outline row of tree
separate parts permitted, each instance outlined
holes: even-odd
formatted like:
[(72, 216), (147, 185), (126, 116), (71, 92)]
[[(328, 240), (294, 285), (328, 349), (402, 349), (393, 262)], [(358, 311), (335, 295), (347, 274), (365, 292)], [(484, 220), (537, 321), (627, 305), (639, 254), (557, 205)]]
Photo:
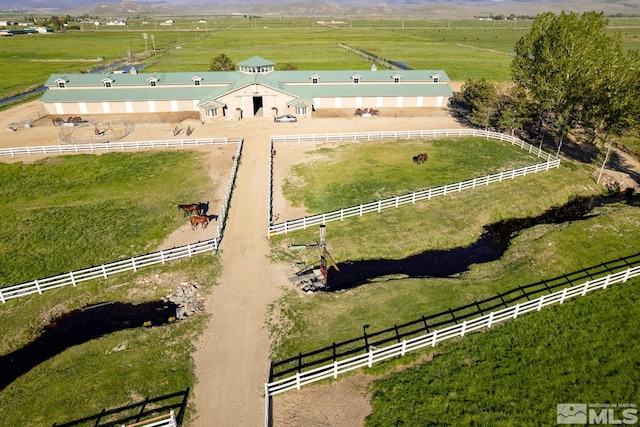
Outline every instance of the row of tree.
[(452, 100), (452, 106), (474, 126), (526, 133), (530, 137), (539, 137), (541, 142), (546, 135), (551, 135), (560, 153), (564, 138), (569, 134), (581, 141), (601, 147), (615, 137), (637, 129), (640, 122), (640, 56), (637, 50), (624, 52), (619, 34), (611, 35), (606, 32), (608, 22), (602, 13), (588, 12), (581, 15), (563, 12), (559, 15), (550, 12), (536, 16), (529, 32), (518, 41), (515, 47), (515, 57), (511, 65), (513, 83), (499, 84), (485, 80), (467, 81)]

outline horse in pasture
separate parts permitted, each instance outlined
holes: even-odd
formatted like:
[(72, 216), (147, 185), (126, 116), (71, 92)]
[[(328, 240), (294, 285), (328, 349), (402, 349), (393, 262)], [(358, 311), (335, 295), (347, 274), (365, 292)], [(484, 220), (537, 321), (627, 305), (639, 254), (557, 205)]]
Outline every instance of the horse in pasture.
[(428, 157), (427, 153), (421, 153), (413, 157), (413, 162), (417, 164), (421, 164), (427, 161)]
[(197, 228), (198, 224), (202, 225), (202, 229), (206, 229), (209, 222), (209, 218), (206, 216), (201, 216), (197, 215), (195, 216), (191, 216), (190, 219), (190, 223), (193, 231)]
[(185, 217), (187, 216), (191, 216), (196, 210), (199, 214), (200, 212), (200, 206), (199, 202), (194, 204), (180, 204), (178, 205), (178, 209), (183, 211)]
[(361, 115), (365, 112), (361, 109), (359, 108), (358, 107), (355, 111), (354, 115), (357, 116), (363, 116)]
[(371, 108), (370, 110), (369, 108), (369, 114), (371, 114), (373, 116), (378, 116), (380, 115), (380, 111), (376, 109)]

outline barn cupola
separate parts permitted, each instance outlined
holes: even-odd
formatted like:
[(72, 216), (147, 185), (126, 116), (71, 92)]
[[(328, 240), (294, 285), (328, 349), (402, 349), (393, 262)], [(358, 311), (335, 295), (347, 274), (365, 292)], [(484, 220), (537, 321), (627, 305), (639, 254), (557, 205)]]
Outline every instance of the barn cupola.
[(266, 74), (274, 71), (274, 63), (258, 56), (253, 57), (239, 63), (238, 64), (238, 68), (240, 72), (247, 74)]

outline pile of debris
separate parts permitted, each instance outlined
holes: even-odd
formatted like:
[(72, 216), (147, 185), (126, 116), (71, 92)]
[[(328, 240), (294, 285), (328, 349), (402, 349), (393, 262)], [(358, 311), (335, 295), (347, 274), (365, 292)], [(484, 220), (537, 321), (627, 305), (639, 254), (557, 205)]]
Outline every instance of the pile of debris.
[(176, 319), (183, 319), (195, 313), (205, 312), (204, 299), (201, 295), (197, 285), (184, 282), (179, 285), (179, 287), (170, 295), (166, 296), (163, 300), (178, 305), (176, 312)]
[(296, 284), (303, 291), (307, 293), (326, 290), (326, 278), (323, 274), (321, 268), (309, 267), (311, 268), (305, 268), (295, 273), (295, 276), (290, 277), (289, 281)]

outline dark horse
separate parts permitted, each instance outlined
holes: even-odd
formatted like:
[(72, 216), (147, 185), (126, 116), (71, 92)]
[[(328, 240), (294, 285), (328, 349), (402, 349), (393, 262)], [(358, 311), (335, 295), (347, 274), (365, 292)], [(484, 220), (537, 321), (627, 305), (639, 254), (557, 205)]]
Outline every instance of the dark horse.
[(417, 164), (419, 164), (423, 163), (427, 161), (428, 157), (427, 153), (421, 153), (413, 157), (413, 162)]
[(195, 211), (198, 215), (201, 211), (199, 203), (194, 203), (196, 204), (179, 204), (177, 208), (183, 210), (185, 216), (191, 216)]
[(206, 216), (201, 216), (197, 215), (195, 216), (191, 216), (190, 219), (190, 223), (193, 231), (197, 228), (198, 224), (202, 224), (202, 229), (206, 228), (209, 222), (209, 218)]

